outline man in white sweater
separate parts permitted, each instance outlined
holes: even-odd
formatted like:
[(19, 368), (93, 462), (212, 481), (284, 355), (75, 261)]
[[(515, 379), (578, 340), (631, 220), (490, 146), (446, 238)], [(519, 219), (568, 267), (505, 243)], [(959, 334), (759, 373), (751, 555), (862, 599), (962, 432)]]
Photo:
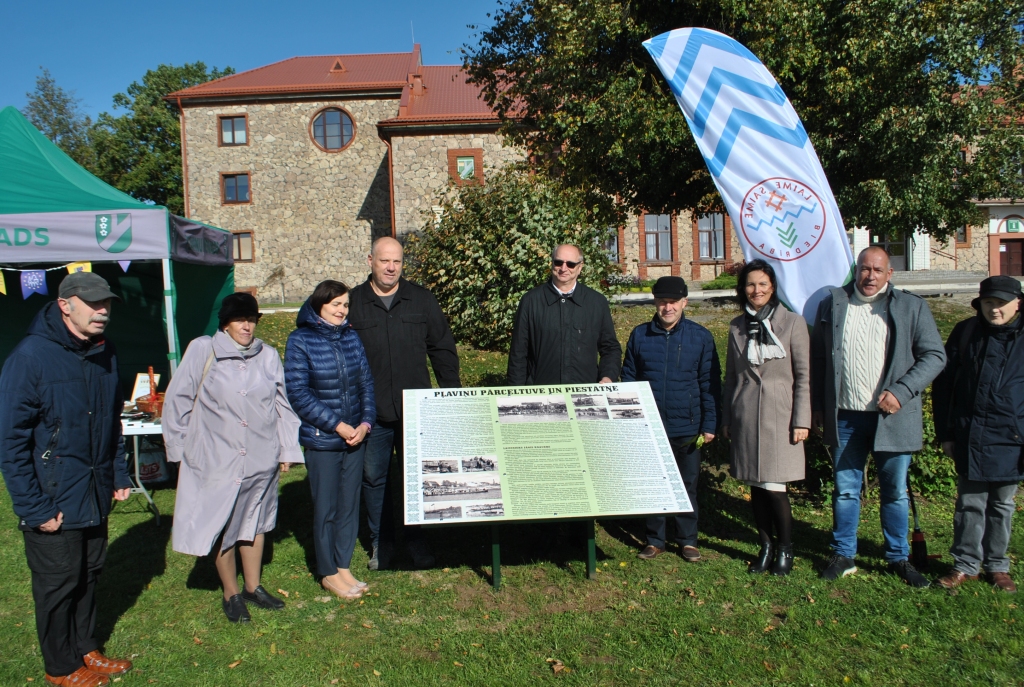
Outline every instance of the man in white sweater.
[(853, 284), (832, 290), (818, 308), (812, 336), (812, 425), (823, 428), (825, 443), (833, 449), (835, 488), (833, 495), (834, 523), (831, 559), (821, 576), (830, 581), (856, 572), (857, 532), (860, 513), (860, 490), (868, 454), (873, 455), (879, 478), (884, 554), (891, 570), (913, 587), (926, 587), (930, 583), (909, 562), (907, 477), (912, 452), (922, 448), (922, 411), (920, 395), (945, 365), (945, 351), (933, 318), (925, 302), (917, 296), (893, 289), (889, 282), (892, 272), (887, 253), (881, 247), (869, 247), (859, 254)]

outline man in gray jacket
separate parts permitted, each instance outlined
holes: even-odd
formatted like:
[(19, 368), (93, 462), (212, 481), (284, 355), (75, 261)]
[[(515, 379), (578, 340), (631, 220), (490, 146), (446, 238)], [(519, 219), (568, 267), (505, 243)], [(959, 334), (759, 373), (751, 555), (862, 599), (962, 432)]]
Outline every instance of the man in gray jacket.
[(860, 513), (860, 489), (868, 453), (873, 454), (879, 478), (881, 498), (880, 515), (884, 540), (884, 553), (891, 570), (913, 587), (927, 587), (930, 583), (909, 562), (907, 477), (912, 452), (922, 448), (922, 392), (943, 369), (946, 359), (943, 344), (928, 306), (920, 297), (893, 289), (889, 282), (893, 272), (886, 251), (874, 245), (859, 254), (853, 284), (831, 289), (816, 311), (812, 336), (812, 425), (823, 429), (825, 443), (833, 449), (834, 480), (832, 557), (821, 576), (830, 581), (856, 572), (857, 531)]

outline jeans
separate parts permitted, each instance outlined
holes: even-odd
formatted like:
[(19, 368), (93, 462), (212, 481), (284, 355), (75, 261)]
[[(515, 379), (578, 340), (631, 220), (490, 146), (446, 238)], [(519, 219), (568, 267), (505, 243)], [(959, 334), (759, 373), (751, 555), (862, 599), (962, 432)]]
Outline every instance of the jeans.
[(872, 451), (879, 413), (839, 410), (838, 415), (838, 445), (834, 458), (833, 527), (832, 548), (835, 554), (854, 559), (857, 551), (857, 532), (860, 515), (860, 493), (868, 453), (873, 455), (878, 473), (881, 499), (880, 516), (883, 534), (885, 559), (890, 563), (906, 560), (909, 554), (908, 533), (909, 499), (907, 493), (907, 475), (911, 459), (911, 453)]
[[(696, 447), (695, 443), (687, 444), (690, 438), (670, 438), (670, 442), (683, 482), (693, 509), (692, 513), (682, 513), (672, 516), (676, 532), (676, 540), (680, 546), (697, 546), (698, 524), (698, 510), (696, 490), (702, 458), (701, 450)], [(652, 517), (646, 519), (647, 539), (648, 544), (664, 549), (666, 544), (668, 517)]]
[[(363, 499), (365, 504), (372, 545), (377, 548), (381, 541), (392, 545), (396, 539), (396, 529), (402, 529), (406, 543), (419, 543), (421, 535), (419, 527), (406, 527), (402, 524), (396, 523), (394, 516), (394, 484), (388, 479), (393, 456), (397, 454), (399, 461), (403, 460), (402, 423), (401, 419), (393, 422), (381, 422), (375, 425), (368, 438), (363, 473)], [(405, 502), (401, 490), (398, 496), (399, 501)], [(400, 476), (397, 481), (399, 488), (402, 484)]]
[(365, 442), (342, 451), (321, 451), (306, 449), (305, 460), (312, 493), (314, 509), (314, 544), (317, 561), (317, 573), (322, 576), (334, 575), (340, 569), (348, 569), (358, 537), (360, 484), (363, 471), (366, 446)]
[(67, 675), (84, 666), (82, 656), (100, 647), (95, 638), (96, 610), (95, 592), (97, 581), (105, 561), (108, 541), (107, 527), (105, 523), (94, 527), (45, 533), (35, 529), (24, 532), (26, 558), (32, 574), (32, 586), (37, 632), (46, 673), (55, 677)]
[(1016, 482), (995, 482), (973, 481), (961, 475), (958, 486), (958, 495), (954, 517), (954, 538), (950, 552), (954, 560), (954, 569), (969, 575), (978, 575), (982, 563), (987, 573), (1010, 572), (1010, 561), (1006, 554), (1010, 539), (1012, 518), (1015, 508)]

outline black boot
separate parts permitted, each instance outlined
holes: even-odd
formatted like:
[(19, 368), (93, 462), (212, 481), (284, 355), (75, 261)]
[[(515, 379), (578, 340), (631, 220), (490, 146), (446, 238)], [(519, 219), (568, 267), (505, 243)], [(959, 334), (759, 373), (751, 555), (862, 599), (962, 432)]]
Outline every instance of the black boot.
[(758, 556), (758, 560), (751, 564), (748, 570), (751, 573), (763, 573), (768, 571), (772, 566), (775, 555), (775, 548), (771, 542), (762, 543)]
[(793, 548), (791, 544), (787, 546), (779, 546), (777, 556), (774, 564), (771, 569), (772, 574), (779, 576), (785, 576), (789, 574), (793, 567)]

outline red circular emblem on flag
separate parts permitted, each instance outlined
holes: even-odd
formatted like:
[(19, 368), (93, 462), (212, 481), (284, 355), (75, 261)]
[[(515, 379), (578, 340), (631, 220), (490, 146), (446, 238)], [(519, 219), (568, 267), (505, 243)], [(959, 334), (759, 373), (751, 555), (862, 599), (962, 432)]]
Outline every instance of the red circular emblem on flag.
[(767, 258), (784, 261), (792, 261), (807, 256), (820, 241), (826, 229), (826, 216), (823, 202), (819, 194), (809, 185), (796, 180), (782, 177), (774, 177), (756, 184), (746, 193), (741, 206), (741, 230), (746, 241), (755, 250)]

